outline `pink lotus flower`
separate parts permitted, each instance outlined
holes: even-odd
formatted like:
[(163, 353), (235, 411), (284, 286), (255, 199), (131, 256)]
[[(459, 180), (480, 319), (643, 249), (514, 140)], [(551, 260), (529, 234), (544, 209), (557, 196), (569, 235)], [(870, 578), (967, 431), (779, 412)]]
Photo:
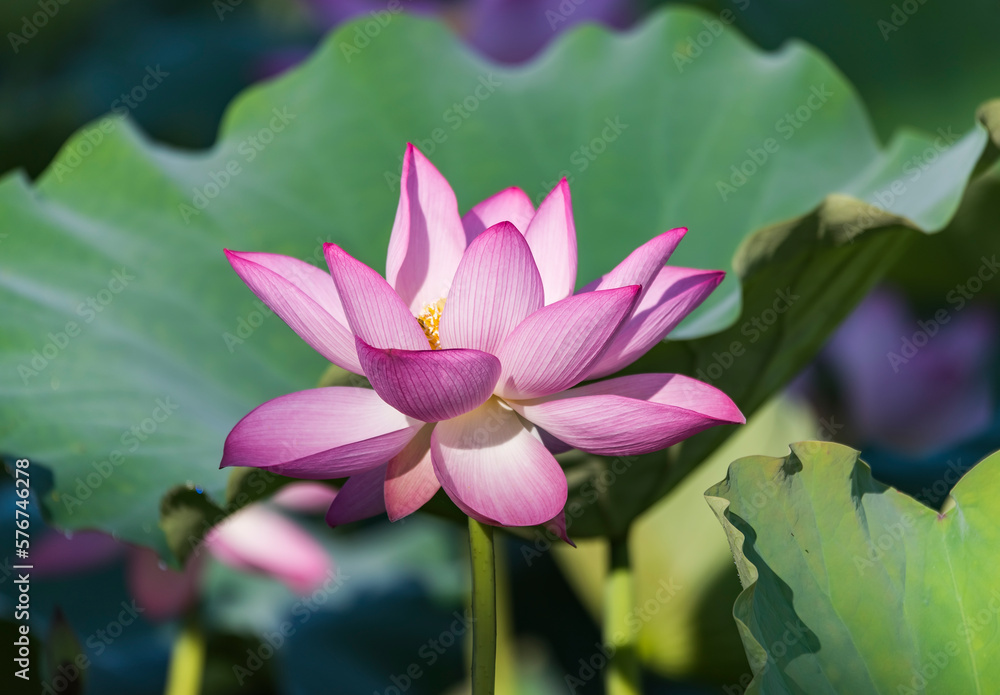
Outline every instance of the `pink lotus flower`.
[(331, 526), (386, 512), (393, 521), (418, 510), (441, 486), (463, 512), (485, 523), (509, 526), (537, 525), (560, 517), (568, 494), (565, 473), (541, 440), (541, 431), (580, 450), (611, 456), (646, 453), (665, 448), (710, 426), (746, 421), (727, 395), (702, 382), (677, 374), (637, 374), (578, 386), (582, 382), (615, 373), (647, 352), (718, 285), (724, 273), (663, 266), (687, 230), (671, 229), (637, 249), (616, 268), (575, 294), (577, 255), (569, 186), (562, 180), (535, 211), (525, 192), (511, 187), (480, 203), (460, 218), (451, 185), (412, 144), (404, 156), (400, 199), (389, 243), (385, 279), (334, 244), (324, 246), (330, 274), (284, 255), (225, 251), (230, 262), (245, 283), (312, 347), (338, 366), (368, 378), (373, 388), (327, 387), (289, 394), (264, 403), (241, 420), (227, 438), (221, 466), (256, 466), (294, 477), (320, 479), (350, 476), (326, 515)]

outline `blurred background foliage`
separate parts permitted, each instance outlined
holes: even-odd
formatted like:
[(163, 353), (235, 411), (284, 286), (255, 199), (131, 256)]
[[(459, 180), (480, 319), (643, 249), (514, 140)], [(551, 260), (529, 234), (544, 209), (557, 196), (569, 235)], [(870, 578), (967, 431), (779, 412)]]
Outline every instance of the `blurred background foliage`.
[[(726, 542), (700, 493), (723, 475), (729, 460), (748, 454), (782, 455), (785, 442), (812, 436), (857, 446), (878, 477), (936, 506), (948, 492), (934, 487), (949, 466), (965, 470), (1000, 445), (1000, 415), (997, 410), (997, 284), (987, 284), (959, 308), (950, 298), (1000, 245), (1000, 230), (967, 223), (990, 215), (1000, 221), (1000, 176), (996, 169), (972, 187), (948, 230), (915, 239), (882, 288), (865, 302), (785, 396), (761, 410), (741, 438), (734, 438), (700, 473), (643, 517), (633, 540), (642, 594), (656, 589), (656, 577), (685, 570), (683, 581), (699, 589), (699, 601), (664, 605), (651, 617), (642, 644), (651, 693), (735, 693), (747, 668), (730, 610), (738, 588)], [(0, 173), (20, 168), (37, 177), (72, 133), (106, 112), (154, 66), (172, 76), (128, 112), (151, 138), (186, 150), (212, 145), (225, 107), (244, 87), (279, 73), (308, 55), (330, 28), (347, 18), (384, 8), (385, 2), (317, 0), (71, 0), (27, 43), (14, 47), (9, 38), (39, 6), (37, 0), (6, 0), (0, 8), (4, 42), (0, 55)], [(376, 521), (332, 535), (317, 519), (302, 520), (351, 580), (243, 684), (231, 668), (259, 650), (298, 599), (280, 583), (211, 562), (199, 580), (199, 611), (209, 643), (205, 693), (324, 693), (333, 681), (343, 693), (391, 692), (393, 674), (403, 674), (429, 637), (447, 633), (464, 604), (464, 539), (448, 523), (419, 517), (401, 529)], [(688, 3), (717, 16), (728, 9), (740, 30), (765, 50), (799, 38), (824, 52), (859, 92), (883, 141), (901, 128), (965, 133), (978, 103), (1000, 94), (1000, 5), (992, 0), (873, 2), (862, 0), (736, 0)], [(564, 674), (578, 672), (598, 641), (599, 580), (605, 559), (598, 540), (581, 549), (539, 553), (535, 543), (509, 537), (503, 545), (509, 576), (506, 592), (513, 643), (506, 693), (566, 693)], [(125, 559), (116, 556), (72, 575), (44, 577), (34, 584), (37, 615), (52, 616), (57, 605), (93, 666), (61, 692), (161, 693), (170, 650), (184, 620), (140, 620), (102, 650), (95, 636), (130, 598)], [(625, 28), (662, 3), (586, 1), (554, 27), (545, 10), (558, 10), (560, 2), (412, 2), (412, 11), (439, 15), (476, 49), (505, 62), (530, 58), (557, 31), (587, 19)], [(454, 647), (430, 664), (418, 658), (426, 677), (412, 682), (411, 693), (462, 692), (463, 647)], [(888, 354), (899, 352), (942, 307), (955, 317), (940, 329), (935, 347), (894, 366)], [(0, 579), (4, 615), (15, 594), (9, 570)], [(588, 679), (576, 692), (601, 693), (600, 677)], [(524, 38), (516, 47), (497, 39), (512, 28)], [(4, 478), (2, 505), (9, 508), (13, 485)], [(48, 677), (61, 672), (49, 662)], [(934, 424), (951, 424), (935, 435)]]

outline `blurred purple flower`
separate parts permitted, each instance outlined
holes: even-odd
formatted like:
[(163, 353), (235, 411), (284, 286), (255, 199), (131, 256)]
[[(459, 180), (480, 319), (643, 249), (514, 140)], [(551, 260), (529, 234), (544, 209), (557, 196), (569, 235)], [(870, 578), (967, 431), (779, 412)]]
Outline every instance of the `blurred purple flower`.
[(840, 386), (847, 423), (864, 444), (874, 444), (912, 455), (929, 454), (955, 444), (981, 431), (990, 423), (994, 406), (989, 381), (984, 377), (996, 343), (997, 327), (994, 315), (983, 307), (971, 306), (960, 312), (946, 310), (944, 323), (933, 320), (918, 322), (901, 294), (881, 287), (870, 294), (834, 335), (820, 358), (830, 367)]
[[(634, 3), (623, 0), (471, 0), (467, 2), (444, 2), (437, 0), (397, 0), (391, 5), (415, 14), (436, 14), (449, 24), (476, 49), (487, 57), (503, 63), (518, 63), (532, 58), (559, 32), (582, 22), (597, 22), (616, 28), (627, 28), (636, 18)], [(376, 13), (375, 18), (388, 16), (390, 0), (369, 1), (363, 0), (307, 0), (319, 21), (329, 28), (355, 17)]]

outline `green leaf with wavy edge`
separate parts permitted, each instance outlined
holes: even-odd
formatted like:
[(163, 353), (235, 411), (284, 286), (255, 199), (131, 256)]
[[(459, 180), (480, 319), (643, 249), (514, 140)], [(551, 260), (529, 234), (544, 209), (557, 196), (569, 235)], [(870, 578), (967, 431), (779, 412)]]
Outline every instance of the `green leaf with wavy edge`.
[[(832, 191), (868, 197), (927, 141), (910, 135), (882, 153), (850, 87), (819, 55), (798, 43), (768, 55), (726, 31), (692, 64), (679, 71), (672, 55), (684, 38), (703, 31), (701, 13), (679, 9), (658, 14), (636, 31), (621, 36), (590, 26), (567, 35), (538, 61), (523, 68), (494, 67), (469, 54), (442, 25), (397, 15), (360, 54), (346, 52), (356, 25), (344, 25), (303, 67), (243, 94), (227, 114), (217, 146), (202, 154), (180, 153), (145, 141), (125, 120), (104, 120), (75, 135), (36, 186), (11, 175), (0, 184), (1, 243), (0, 449), (28, 456), (56, 472), (48, 510), (59, 527), (103, 527), (130, 541), (165, 548), (156, 515), (161, 496), (176, 485), (200, 486), (219, 508), (227, 478), (216, 470), (225, 434), (240, 417), (263, 400), (315, 385), (324, 361), (260, 306), (224, 262), (221, 247), (284, 253), (321, 263), (321, 242), (337, 241), (362, 260), (381, 269), (396, 204), (399, 158), (407, 139), (421, 146), (454, 185), (463, 210), (506, 185), (521, 185), (537, 201), (561, 175), (571, 176), (580, 245), (580, 284), (608, 270), (636, 246), (669, 227), (686, 224), (692, 230), (673, 259), (679, 265), (736, 270), (677, 336), (703, 335), (734, 325), (738, 316), (793, 278), (815, 285), (793, 312), (820, 311), (817, 327), (803, 336), (781, 328), (789, 365), (802, 361), (857, 295), (826, 277), (841, 267), (859, 270), (850, 287), (870, 282), (895, 250), (898, 235), (862, 235), (849, 247), (831, 240), (825, 215)], [(988, 138), (978, 127), (949, 149), (907, 198), (889, 207), (910, 219), (881, 215), (878, 222), (932, 231), (945, 225)], [(576, 535), (614, 531), (652, 503), (664, 488), (662, 457), (643, 476), (641, 501), (631, 489), (617, 519), (608, 520), (591, 505)], [(722, 201), (719, 184), (756, 157), (758, 171)], [(658, 371), (691, 367), (667, 347), (650, 358)], [(768, 393), (781, 379), (748, 358), (736, 372), (761, 372)], [(764, 245), (743, 243), (754, 230), (767, 228)]]
[[(825, 695), (829, 694), (988, 693), (1000, 677), (1000, 594), (994, 549), (1000, 540), (1000, 455), (991, 455), (966, 474), (952, 490), (953, 505), (942, 514), (873, 479), (857, 451), (841, 445), (819, 442), (800, 442), (784, 458), (748, 457), (733, 462), (725, 481), (706, 491), (706, 498), (726, 531), (744, 588), (733, 609), (754, 674), (748, 693)], [(952, 485), (959, 474), (951, 471), (943, 478)]]

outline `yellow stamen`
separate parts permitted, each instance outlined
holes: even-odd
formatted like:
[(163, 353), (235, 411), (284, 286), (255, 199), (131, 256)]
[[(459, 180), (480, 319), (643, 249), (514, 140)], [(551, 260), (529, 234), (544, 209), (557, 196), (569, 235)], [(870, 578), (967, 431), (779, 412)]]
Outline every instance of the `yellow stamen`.
[(432, 349), (435, 350), (441, 349), (439, 334), (439, 324), (445, 303), (445, 299), (443, 298), (432, 304), (427, 305), (416, 318), (424, 332)]

